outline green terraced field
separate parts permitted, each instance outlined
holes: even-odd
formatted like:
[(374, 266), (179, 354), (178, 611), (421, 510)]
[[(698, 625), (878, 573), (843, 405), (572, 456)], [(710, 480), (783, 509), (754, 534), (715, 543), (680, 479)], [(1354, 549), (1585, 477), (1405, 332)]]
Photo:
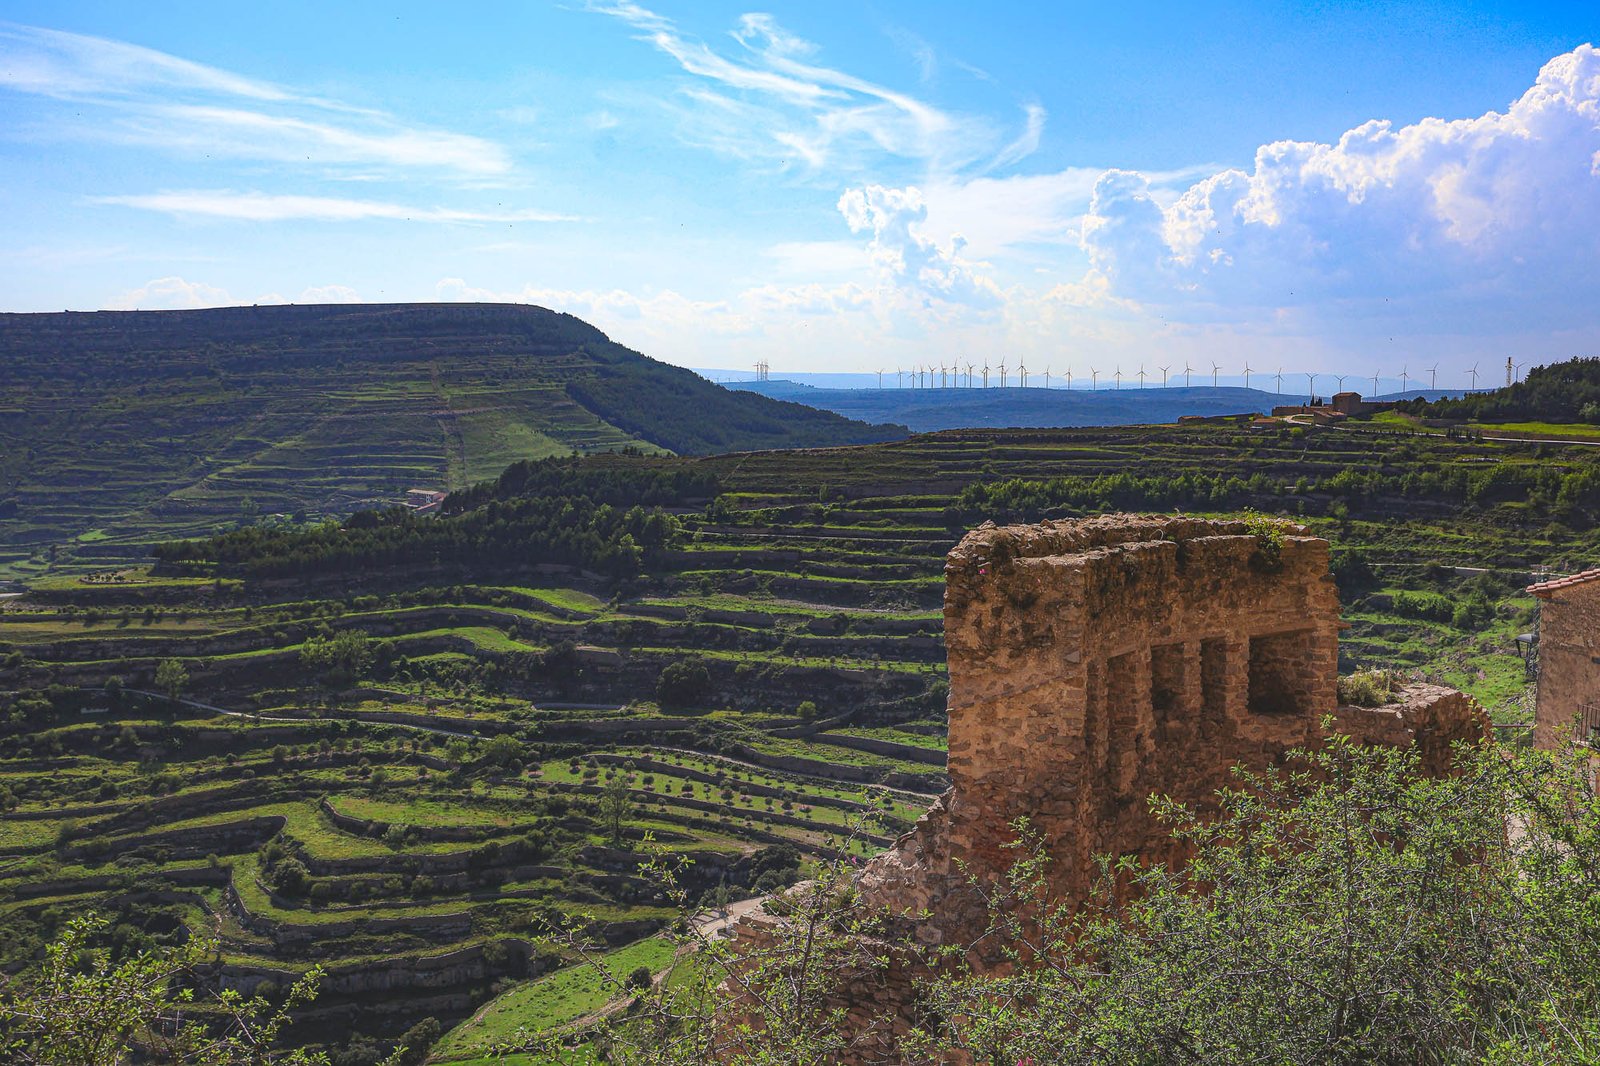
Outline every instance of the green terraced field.
[[(250, 581), (204, 573), (177, 577), (120, 561), (97, 572), (52, 574), (0, 608), (0, 708), (11, 724), (0, 742), (0, 800), (16, 806), (0, 824), (0, 899), (10, 931), (7, 964), (34, 952), (67, 915), (95, 907), (119, 914), (128, 942), (171, 936), (177, 926), (216, 928), (237, 986), (283, 981), (319, 961), (335, 974), (302, 1035), (335, 1045), (355, 1033), (388, 1039), (430, 1012), (447, 1029), (493, 1007), (438, 1048), (465, 1063), (520, 1025), (565, 1024), (607, 1002), (545, 933), (565, 916), (586, 915), (591, 936), (613, 952), (648, 952), (673, 914), (651, 879), (637, 875), (645, 838), (695, 858), (694, 892), (764, 893), (825, 856), (868, 854), (906, 829), (942, 788), (944, 673), (940, 610), (943, 554), (971, 525), (1127, 508), (1223, 512), (1249, 506), (1302, 518), (1333, 542), (1349, 629), (1341, 639), (1343, 666), (1390, 666), (1468, 688), (1508, 722), (1527, 717), (1527, 687), (1511, 641), (1531, 623), (1522, 585), (1539, 566), (1569, 571), (1600, 563), (1588, 449), (1449, 438), (1362, 425), (1310, 432), (1225, 425), (939, 434), (864, 448), (692, 458), (602, 455), (584, 461), (585, 470), (709, 470), (722, 490), (706, 503), (675, 507), (676, 540), (640, 573), (614, 577), (494, 560)], [(352, 632), (367, 654), (348, 677), (311, 664), (304, 649)], [(182, 704), (155, 694), (154, 668), (168, 658), (187, 667)], [(1429, 595), (1483, 606), (1463, 619), (1418, 616)], [(665, 692), (662, 675), (678, 663), (705, 668), (685, 691)], [(601, 809), (608, 789), (626, 796), (626, 814), (612, 827)]]

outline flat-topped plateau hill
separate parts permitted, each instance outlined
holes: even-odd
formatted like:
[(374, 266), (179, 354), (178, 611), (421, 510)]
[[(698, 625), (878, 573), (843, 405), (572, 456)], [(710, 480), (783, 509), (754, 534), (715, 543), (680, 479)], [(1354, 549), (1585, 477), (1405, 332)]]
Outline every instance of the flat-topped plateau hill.
[(90, 562), (143, 557), (147, 543), (261, 515), (338, 514), (401, 502), (409, 489), (455, 489), (495, 475), (516, 460), (630, 448), (688, 454), (865, 443), (903, 437), (903, 427), (869, 425), (793, 403), (718, 388), (692, 372), (655, 361), (618, 344), (579, 319), (534, 306), (453, 304), (240, 307), (190, 311), (0, 314), (0, 577), (26, 575), (28, 558), (67, 549)]

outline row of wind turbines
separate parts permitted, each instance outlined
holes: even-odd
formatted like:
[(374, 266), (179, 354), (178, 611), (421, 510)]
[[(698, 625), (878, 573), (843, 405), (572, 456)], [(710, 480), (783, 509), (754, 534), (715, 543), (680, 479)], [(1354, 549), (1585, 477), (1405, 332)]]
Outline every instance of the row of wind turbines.
[[(905, 389), (909, 378), (911, 388), (991, 388), (991, 366), (984, 364), (964, 363), (965, 381), (962, 385), (963, 364), (916, 366), (910, 369), (877, 370), (878, 389), (885, 388), (885, 374), (895, 375), (895, 387)], [(1344, 391), (1345, 380), (1365, 381), (1364, 375), (1303, 372), (1287, 372), (1280, 366), (1274, 374), (1245, 364), (1243, 368), (1244, 387), (1249, 388), (1252, 374), (1276, 381), (1277, 391), (1281, 395), (1284, 377), (1307, 376), (1309, 394), (1314, 395), (1317, 377), (1331, 377), (1337, 381), (1339, 391)], [(999, 388), (1029, 387), (1029, 373), (1024, 362), (1019, 362), (1013, 375), (1003, 359), (995, 370)], [(1141, 364), (1137, 372), (1124, 375), (1118, 365), (1107, 377), (1115, 382), (1114, 390), (1122, 390), (1125, 375), (1130, 381), (1137, 376), (1140, 390), (1147, 388), (1146, 380), (1155, 376)], [(1399, 374), (1402, 392), (1407, 391), (1411, 380), (1421, 381), (1421, 374), (1413, 374), (1404, 366)], [(1507, 384), (1512, 382), (1524, 364), (1514, 364), (1507, 359)], [(1181, 370), (1185, 387), (1190, 387), (1195, 369), (1186, 362)], [(1439, 364), (1423, 371), (1428, 375), (1431, 389), (1436, 389)], [(1156, 367), (1161, 373), (1161, 388), (1168, 387), (1172, 366)], [(1471, 390), (1476, 390), (1479, 368), (1475, 363), (1466, 373), (1471, 379)], [(1098, 391), (1099, 368), (1090, 367), (1091, 391)], [(1221, 365), (1211, 362), (1213, 388), (1219, 385)], [(1047, 365), (1042, 372), (1043, 388), (1051, 388), (1051, 370)], [(1073, 389), (1073, 371), (1069, 366), (1064, 375), (1067, 390)], [(1379, 392), (1379, 372), (1372, 374), (1373, 395)]]

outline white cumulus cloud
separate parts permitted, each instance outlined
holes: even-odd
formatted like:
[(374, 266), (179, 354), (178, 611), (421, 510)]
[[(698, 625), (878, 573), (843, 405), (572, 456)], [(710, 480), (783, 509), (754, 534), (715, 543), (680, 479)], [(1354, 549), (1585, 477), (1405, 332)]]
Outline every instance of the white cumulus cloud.
[(927, 208), (920, 190), (914, 187), (897, 189), (872, 185), (846, 190), (837, 205), (853, 233), (871, 233), (870, 253), (882, 276), (897, 287), (936, 300), (978, 308), (997, 306), (1002, 298), (996, 286), (960, 255), (966, 240), (956, 234), (944, 248), (916, 229), (927, 219)]
[(121, 293), (106, 304), (106, 310), (164, 310), (227, 306), (237, 302), (226, 290), (200, 282), (192, 282), (178, 276), (170, 276), (152, 280), (137, 288)]
[(1600, 291), (1600, 51), (1587, 44), (1546, 63), (1533, 86), (1506, 110), (1458, 120), (1429, 119), (1397, 128), (1389, 121), (1372, 121), (1345, 133), (1335, 144), (1281, 141), (1258, 149), (1252, 170), (1223, 170), (1195, 184), (1168, 207), (1161, 206), (1140, 174), (1112, 170), (1098, 180), (1081, 240), (1093, 263), (1118, 294), (1194, 319), (1259, 319), (1276, 308), (1305, 319), (1336, 314), (1405, 316), (1415, 323), (1495, 326), (1532, 315), (1550, 321), (1595, 323), (1594, 299)]

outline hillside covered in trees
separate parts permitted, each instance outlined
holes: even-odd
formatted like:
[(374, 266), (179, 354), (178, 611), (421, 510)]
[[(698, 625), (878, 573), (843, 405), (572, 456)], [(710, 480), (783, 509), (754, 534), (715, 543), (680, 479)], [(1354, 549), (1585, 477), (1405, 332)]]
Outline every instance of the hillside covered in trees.
[(245, 307), (190, 311), (0, 314), (0, 578), (29, 576), (69, 556), (86, 564), (146, 558), (151, 542), (210, 533), (275, 515), (316, 519), (399, 504), (410, 489), (455, 490), (490, 479), (516, 461), (626, 449), (690, 454), (867, 443), (902, 438), (904, 427), (867, 424), (798, 404), (722, 389), (699, 376), (631, 351), (575, 317), (523, 305), (398, 304)]
[(1428, 417), (1496, 423), (1524, 421), (1566, 423), (1577, 422), (1600, 423), (1600, 357), (1573, 359), (1531, 369), (1524, 380), (1496, 390), (1467, 394), (1455, 399), (1415, 400), (1404, 405), (1410, 412)]

